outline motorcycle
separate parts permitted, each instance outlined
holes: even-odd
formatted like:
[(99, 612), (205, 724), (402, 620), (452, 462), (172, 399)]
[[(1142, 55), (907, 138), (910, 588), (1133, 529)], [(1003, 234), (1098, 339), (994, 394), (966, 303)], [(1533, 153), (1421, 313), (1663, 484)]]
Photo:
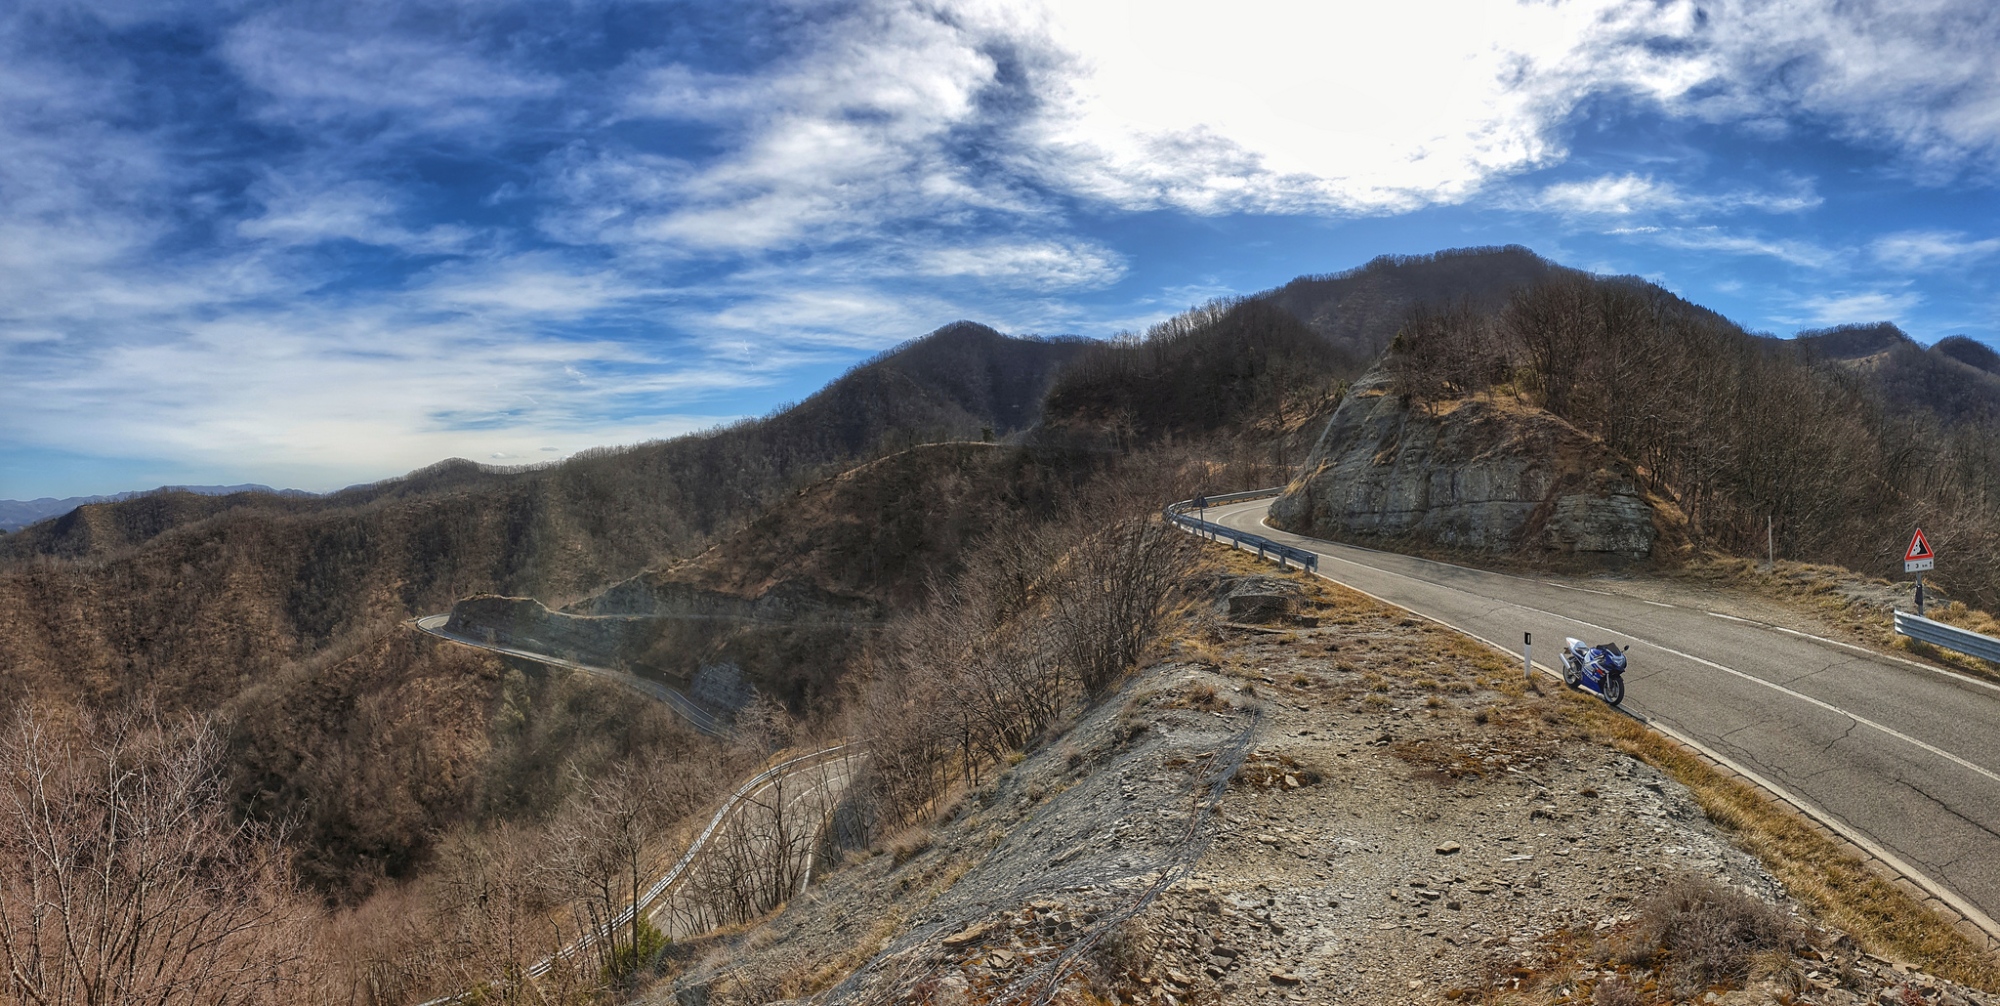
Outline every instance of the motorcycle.
[(1624, 696), (1624, 687), (1622, 676), (1626, 669), (1628, 648), (1622, 649), (1614, 643), (1592, 647), (1573, 637), (1566, 637), (1566, 646), (1563, 655), (1563, 674), (1566, 685), (1574, 689), (1585, 689), (1595, 692), (1612, 705), (1620, 705)]

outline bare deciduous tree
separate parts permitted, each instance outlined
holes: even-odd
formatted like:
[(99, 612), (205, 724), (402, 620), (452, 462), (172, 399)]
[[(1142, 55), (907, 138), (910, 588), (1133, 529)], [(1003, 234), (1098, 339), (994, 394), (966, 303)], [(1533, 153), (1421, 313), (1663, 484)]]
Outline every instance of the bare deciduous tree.
[(292, 1003), (306, 1000), (304, 925), (310, 913), (295, 899), (275, 838), (251, 826), (232, 822), (217, 774), (221, 744), (214, 729), (200, 721), (167, 725), (139, 715), (60, 722), (31, 707), (20, 712), (0, 744), (0, 953), (10, 1000), (48, 1006)]

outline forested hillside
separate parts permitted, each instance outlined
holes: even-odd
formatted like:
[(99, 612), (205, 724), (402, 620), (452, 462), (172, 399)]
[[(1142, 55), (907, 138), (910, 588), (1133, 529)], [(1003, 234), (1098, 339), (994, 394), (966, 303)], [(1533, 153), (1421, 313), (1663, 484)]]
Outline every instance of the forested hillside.
[(2000, 600), (2000, 434), (1981, 406), (1988, 374), (1922, 350), (1893, 329), (1851, 327), (1788, 341), (1753, 336), (1713, 313), (1636, 280), (1567, 275), (1518, 293), (1495, 311), (1460, 302), (1411, 312), (1386, 359), (1401, 391), (1419, 402), (1441, 403), (1471, 395), (1520, 396), (1593, 435), (1638, 464), (1685, 512), (1696, 547), (1752, 555), (1764, 548), (1767, 517), (1775, 524), (1778, 555), (1888, 575), (1912, 527), (1923, 526), (1939, 550), (1956, 558), (1937, 578), (1984, 604)]
[[(1980, 599), (2000, 598), (2000, 439), (1983, 411), (1992, 362), (1979, 345), (1948, 341), (1925, 351), (1893, 331), (1848, 328), (1793, 341), (1759, 337), (1642, 281), (1590, 277), (1510, 247), (1389, 260), (1202, 307), (1112, 342), (1018, 339), (960, 322), (862, 364), (808, 399), (758, 420), (676, 440), (594, 452), (530, 471), (453, 461), (321, 499), (165, 494), (87, 508), (0, 539), (0, 702), (21, 713), (0, 755), (26, 757), (33, 737), (145, 736), (156, 753), (197, 738), (210, 780), (203, 820), (267, 842), (242, 869), (265, 872), (288, 906), (336, 906), (315, 937), (326, 984), (351, 1001), (407, 1001), (506, 977), (549, 932), (539, 919), (616, 909), (618, 870), (636, 876), (646, 837), (667, 833), (778, 749), (834, 736), (865, 737), (875, 751), (849, 825), (877, 840), (947, 806), (953, 794), (1112, 689), (1155, 639), (1177, 595), (1183, 540), (1156, 522), (1167, 500), (1286, 482), (1359, 376), (1378, 362), (1411, 408), (1441, 409), (1475, 395), (1538, 411), (1636, 465), (1634, 477), (1685, 512), (1693, 548), (1754, 553), (1774, 518), (1781, 555), (1883, 571), (1912, 523), (1955, 560), (1939, 571), (1948, 586)], [(842, 618), (800, 628), (677, 617), (644, 670), (682, 676), (707, 663), (741, 663), (764, 692), (728, 742), (696, 735), (659, 708), (589, 681), (451, 646), (402, 624), (476, 594), (520, 595), (587, 613), (604, 597), (672, 599), (703, 591), (742, 599), (817, 598)], [(79, 748), (61, 756), (84, 767), (112, 762)], [(607, 988), (615, 958), (578, 987)]]
[[(562, 604), (658, 563), (694, 553), (800, 485), (913, 443), (1006, 435), (1029, 421), (1050, 373), (1081, 348), (1076, 343), (1005, 338), (981, 325), (955, 324), (861, 365), (810, 398), (767, 418), (673, 441), (594, 452), (539, 470), (501, 470), (454, 459), (398, 479), (313, 500), (250, 494), (216, 498), (176, 492), (87, 507), (0, 541), (0, 702), (115, 709), (142, 702), (168, 713), (221, 712), (232, 724), (239, 800), (272, 813), (303, 812), (302, 861), (328, 891), (349, 893), (409, 867), (444, 823), (507, 803), (481, 793), (519, 785), (498, 781), (511, 747), (489, 722), (505, 690), (499, 663), (412, 637), (399, 623), (476, 593), (527, 594)], [(588, 750), (624, 735), (604, 718), (614, 709), (523, 705), (520, 716), (558, 720), (530, 734), (545, 773), (572, 759), (597, 760)]]
[(1949, 426), (1971, 425), (2000, 430), (2000, 355), (1982, 344), (1961, 336), (1947, 337), (1926, 350), (1892, 324), (1880, 323), (1801, 332), (1796, 341), (1802, 348), (1821, 359), (1833, 362), (1864, 376), (1880, 394), (1884, 405), (1898, 415), (1921, 417)]
[(1426, 255), (1381, 256), (1360, 267), (1333, 274), (1301, 277), (1261, 296), (1289, 312), (1325, 338), (1346, 357), (1367, 363), (1381, 353), (1413, 307), (1464, 301), (1480, 311), (1498, 308), (1516, 291), (1556, 275), (1575, 272), (1552, 263), (1519, 245), (1448, 250)]

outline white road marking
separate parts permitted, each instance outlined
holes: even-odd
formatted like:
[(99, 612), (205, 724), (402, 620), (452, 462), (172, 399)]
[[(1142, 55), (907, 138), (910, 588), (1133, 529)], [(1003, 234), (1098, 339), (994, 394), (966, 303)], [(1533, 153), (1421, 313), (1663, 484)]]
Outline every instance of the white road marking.
[(1542, 580), (1538, 582), (1562, 589), (1607, 596), (1622, 596), (1612, 592), (1575, 586), (1552, 581)]
[[(1962, 916), (1993, 937), (2000, 938), (2000, 924), (1953, 891), (1908, 864), (1878, 844), (1862, 831), (1795, 795), (1693, 738), (1658, 721), (1648, 721), (1647, 725), (1696, 750), (1754, 783), (1781, 800), (1790, 803), (1808, 816), (1817, 820), (1949, 905)], [(1707, 612), (1713, 615), (1764, 627), (1856, 651), (1874, 658), (1891, 660), (1947, 676), (1952, 679), (1991, 688), (1995, 687), (1985, 682), (1901, 658), (1875, 652), (1859, 646), (1810, 634), (1713, 612)], [(1512, 656), (1513, 651), (1478, 634), (1384, 598), (1324, 573), (1316, 575), (1391, 607), (1398, 608), (1462, 634), (1484, 644), (1503, 655)], [(1442, 587), (1446, 585), (1356, 562), (1315, 550), (1316, 555), (1377, 572), (1386, 573)], [(1555, 670), (1536, 662), (1533, 666), (1556, 680), (1561, 679)], [(1553, 616), (1608, 631), (1614, 631), (1565, 616)], [(1858, 722), (1869, 722), (1844, 711), (1835, 709)], [(1978, 766), (1969, 766), (1985, 775), (1993, 775)], [(1460, 588), (1446, 587), (1471, 596), (1478, 597)], [(1771, 687), (1777, 687), (1754, 677), (1750, 679)], [(1963, 762), (1954, 755), (1944, 753), (1946, 757)], [(1805, 696), (1799, 696), (1817, 704), (1826, 705)], [(1734, 674), (1743, 675), (1729, 668), (1720, 668)], [(1658, 647), (1669, 652), (1677, 652), (1664, 647)], [(1378, 552), (1361, 547), (1361, 551)], [(1689, 657), (1702, 663), (1709, 662)]]
[[(1747, 673), (1633, 634), (1569, 616), (1511, 601), (1506, 602), (1522, 610), (1625, 637), (1653, 648), (1729, 674), (1822, 709), (1848, 718), (1856, 723), (1902, 741), (2000, 784), (2000, 773), (1975, 763), (1956, 754), (1878, 722), (1811, 696)], [(1397, 571), (1384, 569), (1314, 550), (1322, 558), (1460, 593), (1469, 597), (1487, 599), (1466, 589), (1437, 583)], [(1749, 624), (1762, 624), (1712, 611), (1706, 613), (1716, 617)]]

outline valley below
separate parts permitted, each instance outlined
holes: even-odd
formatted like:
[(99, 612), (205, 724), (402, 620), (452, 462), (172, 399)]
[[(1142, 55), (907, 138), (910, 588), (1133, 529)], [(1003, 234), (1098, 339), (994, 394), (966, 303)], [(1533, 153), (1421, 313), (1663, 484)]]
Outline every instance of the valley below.
[[(1875, 530), (1921, 522), (1954, 562), (1933, 577), (1954, 625), (2000, 632), (2000, 444), (2000, 376), (1959, 346), (1930, 351), (1879, 325), (1771, 339), (1634, 278), (1586, 275), (1509, 246), (1397, 258), (1190, 310), (1127, 340), (1015, 338), (960, 321), (861, 364), (794, 407), (705, 433), (514, 470), (455, 460), (323, 497), (168, 493), (84, 505), (0, 539), (0, 852), (0, 945), (10, 1002), (371, 1006), (840, 1003), (1129, 1005), (1269, 1002), (1957, 1006), (2000, 1003), (1999, 670), (1899, 643), (1885, 626), (1900, 596)], [(1546, 673), (1567, 636), (1633, 646), (1628, 699), (1617, 710)], [(1165, 504), (1265, 486), (1277, 495), (1205, 507), (1206, 519), (1316, 555), (1316, 577), (1187, 532)], [(171, 909), (135, 916), (119, 906), (163, 889)], [(1911, 389), (1954, 388), (1947, 410)]]
[[(1866, 954), (1841, 930), (1823, 924), (1707, 814), (1687, 785), (1605, 740), (1608, 711), (1547, 681), (1529, 682), (1504, 657), (1449, 630), (1339, 587), (1276, 574), (1237, 557), (1215, 588), (1218, 600), (1166, 656), (1051, 744), (964, 793), (932, 830), (858, 852), (810, 893), (755, 930), (698, 940), (679, 948), (678, 995), (698, 986), (713, 1001), (939, 1002), (1090, 1001), (1137, 1003), (1603, 1001), (1614, 994), (1694, 1001), (1738, 971), (1726, 1003), (1809, 1002), (1852, 1005), (1906, 994), (1949, 1004), (1992, 1002), (1979, 991)], [(1651, 946), (1676, 895), (1753, 897), (1735, 910), (1771, 913), (1755, 969), (1703, 957), (1715, 948)], [(1224, 620), (1231, 589), (1270, 592), (1275, 579), (1305, 617), (1245, 625)]]

